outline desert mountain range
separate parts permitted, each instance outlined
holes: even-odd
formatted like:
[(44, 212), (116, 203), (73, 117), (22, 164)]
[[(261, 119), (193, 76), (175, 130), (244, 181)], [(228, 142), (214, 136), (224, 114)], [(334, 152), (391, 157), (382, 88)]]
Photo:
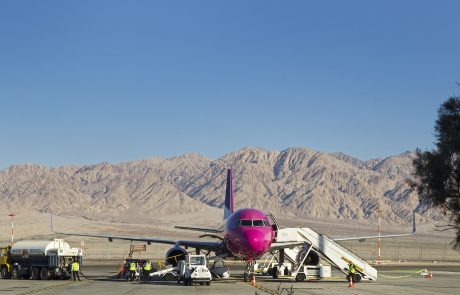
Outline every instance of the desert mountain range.
[(443, 219), (440, 214), (419, 203), (418, 195), (407, 186), (406, 180), (411, 174), (413, 154), (408, 152), (387, 158), (362, 161), (342, 153), (323, 153), (304, 148), (290, 148), (283, 151), (269, 151), (258, 148), (244, 148), (223, 156), (216, 160), (212, 160), (198, 154), (187, 154), (171, 158), (158, 158), (115, 164), (105, 163), (81, 166), (65, 166), (53, 168), (32, 164), (16, 165), (0, 171), (0, 199), (11, 211), (29, 210), (102, 219), (134, 215), (140, 218), (156, 218), (186, 214), (219, 215), (223, 206), (227, 167), (234, 168), (235, 195), (235, 208), (253, 207), (288, 218), (354, 219), (363, 222), (376, 221), (375, 208), (381, 208), (386, 223), (408, 223), (411, 219), (411, 213), (415, 208), (419, 222)]

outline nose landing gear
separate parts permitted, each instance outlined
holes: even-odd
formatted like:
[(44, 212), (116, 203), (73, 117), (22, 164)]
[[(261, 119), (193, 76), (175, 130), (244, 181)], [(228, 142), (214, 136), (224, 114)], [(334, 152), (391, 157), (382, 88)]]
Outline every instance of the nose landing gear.
[(244, 282), (252, 281), (253, 277), (255, 274), (255, 268), (254, 270), (255, 265), (255, 261), (253, 259), (252, 261), (248, 261), (246, 266), (245, 271), (243, 275), (243, 278)]

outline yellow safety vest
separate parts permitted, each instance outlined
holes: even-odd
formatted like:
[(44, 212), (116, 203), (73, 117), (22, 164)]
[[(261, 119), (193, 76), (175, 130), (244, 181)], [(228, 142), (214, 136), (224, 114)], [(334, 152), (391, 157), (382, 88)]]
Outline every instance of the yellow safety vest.
[(136, 265), (133, 261), (130, 265), (130, 271), (135, 271), (136, 269)]
[(145, 270), (151, 270), (152, 268), (152, 264), (150, 262), (146, 262), (146, 263), (143, 268)]
[(355, 273), (355, 269), (354, 265), (349, 265), (349, 271), (352, 275), (353, 274)]
[(79, 263), (78, 262), (74, 262), (73, 264), (72, 262), (72, 271), (79, 271)]

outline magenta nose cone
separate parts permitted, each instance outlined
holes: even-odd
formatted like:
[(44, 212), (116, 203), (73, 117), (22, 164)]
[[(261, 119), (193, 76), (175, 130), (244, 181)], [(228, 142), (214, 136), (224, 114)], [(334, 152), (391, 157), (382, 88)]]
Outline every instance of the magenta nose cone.
[(248, 230), (245, 234), (247, 243), (248, 251), (253, 253), (256, 256), (263, 255), (268, 248), (270, 243), (270, 238), (264, 230), (260, 229), (261, 230)]

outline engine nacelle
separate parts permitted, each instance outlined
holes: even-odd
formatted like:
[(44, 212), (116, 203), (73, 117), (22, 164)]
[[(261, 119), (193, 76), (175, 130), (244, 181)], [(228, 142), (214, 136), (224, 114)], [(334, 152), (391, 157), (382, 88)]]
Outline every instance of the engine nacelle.
[(173, 247), (166, 252), (165, 259), (165, 264), (168, 265), (177, 266), (179, 260), (185, 260), (185, 256), (189, 253), (186, 250), (180, 247)]
[[(308, 255), (304, 262), (304, 265), (315, 266), (319, 265), (320, 261), (320, 257), (318, 253), (312, 249), (308, 254)], [(305, 255), (307, 250), (306, 248), (302, 248), (298, 253), (297, 260), (300, 264), (300, 261), (302, 261)]]

